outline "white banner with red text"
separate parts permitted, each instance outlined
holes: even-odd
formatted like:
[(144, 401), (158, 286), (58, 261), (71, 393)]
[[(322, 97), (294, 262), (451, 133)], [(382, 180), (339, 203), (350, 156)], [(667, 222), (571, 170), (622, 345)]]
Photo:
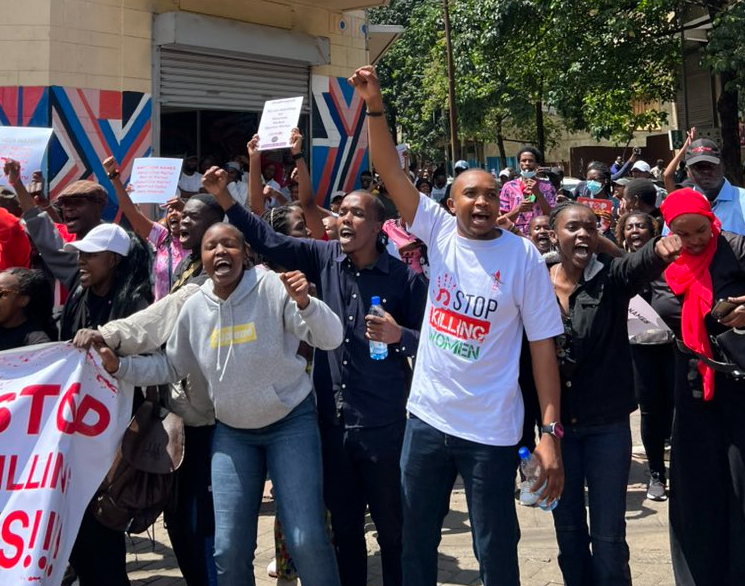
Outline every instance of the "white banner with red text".
[(27, 585), (58, 586), (61, 582), (84, 512), (111, 465), (124, 432), (131, 417), (133, 390), (129, 385), (119, 385), (103, 368), (96, 352), (87, 353), (66, 343), (54, 343), (0, 352), (0, 572), (3, 586)]

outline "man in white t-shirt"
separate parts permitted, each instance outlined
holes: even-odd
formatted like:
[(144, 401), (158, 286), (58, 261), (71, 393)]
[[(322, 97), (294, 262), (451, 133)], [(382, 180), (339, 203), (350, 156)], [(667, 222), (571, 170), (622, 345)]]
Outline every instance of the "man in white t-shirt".
[(519, 360), (523, 331), (528, 336), (544, 431), (535, 452), (544, 469), (538, 485), (548, 480), (544, 494), (551, 501), (559, 497), (563, 488), (559, 421), (560, 385), (553, 338), (563, 332), (558, 306), (544, 263), (531, 241), (498, 229), (499, 190), (491, 174), (476, 169), (463, 172), (452, 184), (449, 206), (454, 216), (415, 189), (401, 168), (385, 120), (379, 82), (372, 66), (358, 69), (350, 81), (367, 105), (370, 154), (400, 213), (402, 219), (428, 247), (430, 266), (430, 287), (408, 408), (409, 414), (401, 459), (403, 508), (403, 582), (408, 586), (433, 586), (437, 581), (437, 552), (443, 520), (448, 511), (451, 490), (458, 473), (464, 479), (475, 552), (483, 585), (519, 585), (517, 547), (519, 531), (513, 495), (524, 409), (518, 381)]
[(195, 156), (189, 156), (184, 161), (182, 172), (178, 183), (178, 187), (181, 193), (181, 197), (188, 198), (203, 190), (201, 183), (202, 178), (202, 174), (197, 171), (198, 167), (198, 158)]

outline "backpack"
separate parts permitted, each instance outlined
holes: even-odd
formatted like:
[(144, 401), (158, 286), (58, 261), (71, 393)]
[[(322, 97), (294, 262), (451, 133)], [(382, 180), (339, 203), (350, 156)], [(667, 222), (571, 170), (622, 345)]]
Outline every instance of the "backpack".
[(103, 525), (114, 530), (137, 534), (146, 531), (157, 519), (169, 503), (174, 486), (175, 472), (182, 463), (184, 454), (184, 426), (180, 417), (161, 407), (157, 400), (157, 387), (148, 387), (147, 398), (137, 410), (126, 431), (114, 461), (90, 506), (93, 516)]

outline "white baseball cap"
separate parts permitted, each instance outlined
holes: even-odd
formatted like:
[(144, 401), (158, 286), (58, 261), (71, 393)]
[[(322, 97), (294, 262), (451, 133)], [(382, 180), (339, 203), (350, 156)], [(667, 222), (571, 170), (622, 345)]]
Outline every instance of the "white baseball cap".
[(649, 164), (643, 160), (639, 160), (633, 165), (632, 170), (637, 170), (643, 172), (647, 172), (647, 173), (651, 172), (651, 168)]
[(106, 251), (114, 252), (123, 256), (127, 256), (129, 252), (131, 240), (126, 231), (116, 224), (103, 223), (92, 229), (83, 239), (65, 244), (63, 250), (68, 251), (76, 250), (87, 253), (94, 253)]

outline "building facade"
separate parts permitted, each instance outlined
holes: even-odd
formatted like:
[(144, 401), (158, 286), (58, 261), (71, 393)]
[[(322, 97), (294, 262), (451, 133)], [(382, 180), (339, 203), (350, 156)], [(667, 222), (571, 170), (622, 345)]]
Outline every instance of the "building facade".
[(257, 129), (264, 100), (303, 95), (305, 99), (301, 123), (319, 201), (336, 190), (350, 190), (367, 164), (367, 136), (363, 130), (364, 106), (345, 81), (352, 71), (370, 60), (368, 27), (364, 8), (385, 3), (360, 0), (294, 1), (284, 0), (35, 0), (0, 0), (5, 18), (0, 27), (0, 45), (4, 57), (0, 62), (0, 125), (52, 127), (54, 131), (44, 169), (52, 197), (75, 179), (94, 179), (109, 186), (100, 161), (110, 154), (118, 159), (126, 180), (135, 158), (152, 155), (210, 157), (219, 164), (245, 153), (245, 143)]

